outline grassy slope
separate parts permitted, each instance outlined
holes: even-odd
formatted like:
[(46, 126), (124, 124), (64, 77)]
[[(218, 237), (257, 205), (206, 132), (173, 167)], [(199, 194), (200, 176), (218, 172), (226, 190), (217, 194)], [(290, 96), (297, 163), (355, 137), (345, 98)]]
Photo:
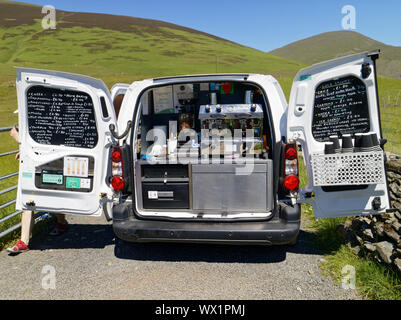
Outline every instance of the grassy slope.
[[(269, 54), (200, 32), (166, 23), (133, 18), (104, 15), (72, 13), (57, 11), (57, 30), (42, 30), (40, 21), (41, 15), (40, 8), (20, 5), (0, 4), (0, 127), (15, 121), (16, 117), (8, 114), (15, 109), (16, 102), (14, 86), (15, 76), (14, 66), (25, 66), (80, 73), (100, 78), (110, 87), (117, 82), (131, 82), (135, 80), (156, 76), (183, 74), (225, 72), (251, 72), (272, 74), (279, 78), (291, 78), (303, 64)], [(15, 17), (15, 21), (10, 19)]]
[(276, 49), (270, 52), (276, 55), (308, 64), (311, 64), (331, 59), (337, 57), (365, 51), (381, 50), (382, 54), (378, 62), (378, 69), (379, 73), (385, 76), (394, 78), (401, 79), (401, 47), (390, 46), (372, 39), (353, 31), (334, 31), (320, 34), (298, 41), (289, 44), (283, 47)]

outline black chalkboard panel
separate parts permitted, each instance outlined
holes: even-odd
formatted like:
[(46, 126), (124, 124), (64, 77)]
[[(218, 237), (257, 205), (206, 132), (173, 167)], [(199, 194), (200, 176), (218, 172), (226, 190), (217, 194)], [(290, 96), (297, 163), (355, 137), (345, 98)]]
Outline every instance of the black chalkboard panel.
[(87, 148), (93, 148), (97, 145), (98, 137), (94, 109), (93, 102), (90, 96), (86, 93), (78, 91), (64, 90), (40, 86), (33, 86), (28, 89), (27, 94), (27, 112), (29, 133), (33, 140), (40, 144), (53, 145), (63, 145), (72, 147)]
[(354, 76), (349, 76), (339, 79), (327, 81), (322, 83), (316, 88), (313, 114), (312, 129), (313, 136), (316, 140), (321, 142), (328, 141), (330, 135), (351, 134), (369, 132), (370, 128), (369, 112), (366, 86), (360, 79)]

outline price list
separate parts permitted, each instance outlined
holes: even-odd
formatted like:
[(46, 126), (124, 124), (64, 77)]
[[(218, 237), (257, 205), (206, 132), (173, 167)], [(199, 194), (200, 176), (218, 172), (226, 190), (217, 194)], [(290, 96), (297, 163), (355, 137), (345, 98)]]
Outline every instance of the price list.
[(91, 98), (87, 93), (76, 91), (58, 89), (41, 86), (32, 86), (27, 93), (27, 106), (29, 133), (32, 139), (41, 144), (52, 145), (62, 145), (81, 148), (93, 148), (97, 145), (98, 137), (93, 102)]

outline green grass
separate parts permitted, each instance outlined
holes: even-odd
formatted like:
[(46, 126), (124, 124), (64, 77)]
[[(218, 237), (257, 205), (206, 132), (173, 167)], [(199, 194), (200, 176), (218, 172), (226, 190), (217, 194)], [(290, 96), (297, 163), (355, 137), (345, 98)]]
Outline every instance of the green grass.
[[(401, 300), (401, 275), (385, 265), (381, 264), (376, 261), (361, 257), (353, 253), (336, 231), (339, 224), (345, 222), (347, 218), (338, 218), (322, 219), (318, 220), (314, 217), (311, 205), (302, 204), (302, 219), (307, 223), (307, 229), (312, 235), (310, 243), (321, 251), (325, 259), (320, 266), (324, 275), (331, 276), (339, 285), (344, 276), (341, 271), (345, 266), (349, 265), (355, 268), (356, 281), (355, 285), (358, 292), (364, 299), (381, 300)], [(300, 161), (300, 184), (302, 187), (306, 185), (307, 177), (301, 156)]]
[(336, 251), (329, 255), (325, 255), (326, 261), (321, 264), (324, 274), (333, 276), (333, 277), (339, 285), (344, 276), (341, 272), (343, 267), (349, 265), (355, 267), (356, 283), (356, 288), (363, 298), (374, 300), (401, 300), (401, 279), (400, 275), (390, 269), (386, 266), (375, 261), (357, 257), (346, 245), (341, 245)]

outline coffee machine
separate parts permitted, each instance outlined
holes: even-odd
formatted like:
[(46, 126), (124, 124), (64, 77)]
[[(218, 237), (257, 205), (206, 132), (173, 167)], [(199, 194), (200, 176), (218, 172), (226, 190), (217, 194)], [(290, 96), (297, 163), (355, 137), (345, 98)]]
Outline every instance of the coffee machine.
[(199, 118), (201, 122), (201, 154), (204, 158), (209, 155), (213, 156), (240, 157), (248, 155), (258, 155), (262, 153), (263, 145), (263, 110), (260, 104), (247, 103), (245, 104), (218, 104), (200, 105)]

